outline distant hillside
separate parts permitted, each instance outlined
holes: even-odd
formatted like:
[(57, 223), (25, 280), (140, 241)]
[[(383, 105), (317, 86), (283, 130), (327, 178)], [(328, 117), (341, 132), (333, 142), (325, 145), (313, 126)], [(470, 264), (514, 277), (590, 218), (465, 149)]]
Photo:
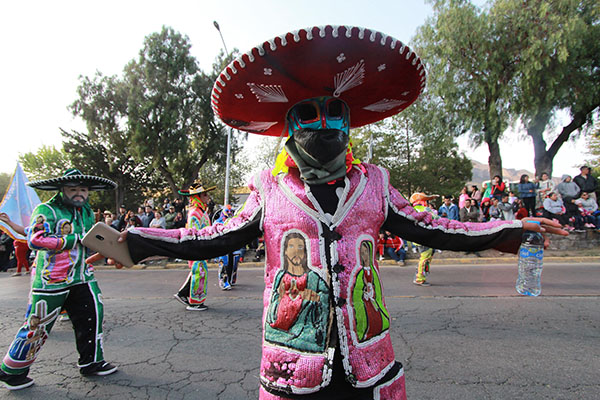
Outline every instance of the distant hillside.
[[(480, 186), (483, 181), (489, 180), (489, 172), (488, 165), (479, 162), (471, 159), (473, 165), (472, 176), (471, 181), (467, 184), (474, 184)], [(525, 174), (529, 175), (530, 180), (534, 180), (534, 173), (530, 171), (522, 169), (517, 170), (508, 168), (503, 168), (503, 179), (511, 181), (519, 181), (521, 176), (521, 175)], [(556, 184), (560, 182), (560, 177), (552, 177)]]

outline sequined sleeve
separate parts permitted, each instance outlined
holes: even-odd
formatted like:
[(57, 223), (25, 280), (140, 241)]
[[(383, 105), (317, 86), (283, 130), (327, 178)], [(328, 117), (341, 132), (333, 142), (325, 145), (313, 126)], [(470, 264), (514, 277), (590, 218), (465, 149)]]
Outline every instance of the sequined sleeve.
[[(386, 194), (387, 214), (383, 228), (399, 236), (404, 239), (437, 249), (459, 251), (478, 251), (492, 248), (505, 252), (516, 253), (519, 247), (523, 230), (521, 221), (495, 221), (484, 223), (477, 223), (461, 222), (444, 218), (437, 218), (429, 212), (425, 211), (419, 212), (413, 208), (407, 200), (394, 188), (386, 182), (388, 189)], [(384, 172), (384, 179), (389, 180), (387, 171)]]
[(241, 209), (225, 224), (217, 224), (200, 229), (190, 228), (170, 229), (134, 228), (129, 230), (127, 238), (128, 247), (133, 261), (138, 262), (150, 256), (158, 255), (188, 260), (203, 260), (225, 255), (242, 247), (261, 235), (262, 203), (259, 189), (250, 183), (251, 193)]

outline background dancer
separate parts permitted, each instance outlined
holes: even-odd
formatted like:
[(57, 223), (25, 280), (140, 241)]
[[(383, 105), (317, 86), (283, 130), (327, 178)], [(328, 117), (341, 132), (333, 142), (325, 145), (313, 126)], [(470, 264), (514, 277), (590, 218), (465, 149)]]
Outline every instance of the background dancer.
[[(426, 280), (426, 278), (429, 274), (430, 267), (430, 263), (433, 257), (435, 249), (422, 245), (418, 245), (420, 256), (418, 263), (417, 268), (413, 282), (415, 285), (422, 286), (431, 286)], [(429, 196), (423, 193), (414, 193), (410, 198), (410, 202), (417, 211), (430, 213), (432, 216), (436, 216), (435, 212), (429, 207), (429, 201), (440, 196), (436, 195), (431, 195)]]
[[(187, 310), (194, 311), (203, 311), (207, 309), (205, 303), (208, 287), (207, 283), (208, 273), (208, 267), (205, 260), (190, 261), (188, 263), (190, 271), (186, 280), (178, 293), (174, 294), (174, 297), (185, 305)], [(215, 186), (204, 188), (201, 182), (196, 181), (186, 190), (179, 191), (179, 194), (187, 197), (189, 203), (186, 228), (198, 230), (210, 225), (211, 223), (208, 207), (211, 200), (209, 192), (215, 189)]]

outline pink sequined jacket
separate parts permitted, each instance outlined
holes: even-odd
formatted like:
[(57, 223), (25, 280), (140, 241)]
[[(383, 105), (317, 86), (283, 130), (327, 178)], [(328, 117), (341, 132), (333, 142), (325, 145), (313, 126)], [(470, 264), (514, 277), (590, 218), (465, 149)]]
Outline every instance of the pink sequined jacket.
[(373, 165), (363, 164), (364, 169), (354, 167), (346, 176), (344, 188), (338, 193), (339, 201), (334, 215), (326, 214), (307, 185), (300, 180), (296, 168), (274, 177), (268, 169), (253, 179), (250, 185), (251, 193), (243, 207), (226, 225), (210, 226), (199, 231), (191, 229), (161, 230), (138, 228), (129, 231), (128, 242), (133, 260), (137, 262), (151, 255), (160, 255), (191, 259), (208, 259), (238, 249), (263, 233), (266, 247), (262, 361), (260, 369), (261, 381), (264, 387), (301, 394), (314, 392), (329, 384), (335, 346), (339, 346), (347, 380), (357, 387), (373, 386), (394, 365), (394, 353), (389, 332), (389, 316), (386, 309), (375, 254), (379, 231), (382, 227), (403, 238), (438, 249), (465, 250), (473, 251), (494, 248), (515, 253), (519, 247), (522, 230), (521, 221), (497, 221), (481, 224), (433, 218), (429, 212), (417, 212), (399, 192), (389, 185), (388, 171)]

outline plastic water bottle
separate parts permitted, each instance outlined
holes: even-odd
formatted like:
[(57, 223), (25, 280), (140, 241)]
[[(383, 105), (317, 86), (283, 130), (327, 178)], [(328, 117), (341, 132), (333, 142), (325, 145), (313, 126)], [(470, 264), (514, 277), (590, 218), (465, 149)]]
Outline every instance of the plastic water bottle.
[[(517, 292), (522, 295), (537, 296), (541, 294), (541, 276), (543, 264), (543, 260), (544, 238), (540, 232), (526, 231), (522, 237), (522, 243), (519, 250), (518, 261), (518, 276), (515, 287)], [(528, 221), (535, 223), (539, 224), (539, 221)]]

